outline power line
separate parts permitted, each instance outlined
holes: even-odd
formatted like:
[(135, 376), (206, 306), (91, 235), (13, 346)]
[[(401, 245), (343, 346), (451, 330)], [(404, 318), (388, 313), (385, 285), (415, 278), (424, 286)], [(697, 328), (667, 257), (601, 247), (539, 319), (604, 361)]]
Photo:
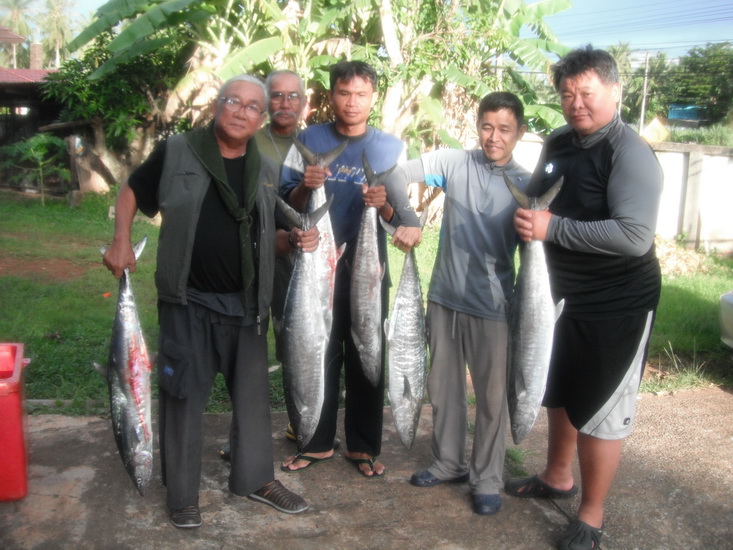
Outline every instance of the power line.
[[(606, 40), (607, 44), (618, 43), (634, 43), (634, 50), (670, 50), (712, 42), (724, 42), (733, 38), (730, 25), (724, 26), (729, 21), (733, 21), (733, 1), (707, 1), (703, 0), (680, 2), (676, 1), (654, 2), (638, 0), (632, 4), (621, 0), (612, 7), (588, 0), (577, 0), (571, 9), (545, 18), (545, 21), (561, 42), (573, 44), (590, 42), (597, 46), (605, 46), (603, 38), (620, 37), (615, 40)], [(709, 27), (709, 32), (703, 30), (700, 38), (681, 41), (679, 39), (702, 27)], [(659, 30), (671, 30), (668, 36), (660, 36)], [(653, 36), (643, 36), (646, 32)]]

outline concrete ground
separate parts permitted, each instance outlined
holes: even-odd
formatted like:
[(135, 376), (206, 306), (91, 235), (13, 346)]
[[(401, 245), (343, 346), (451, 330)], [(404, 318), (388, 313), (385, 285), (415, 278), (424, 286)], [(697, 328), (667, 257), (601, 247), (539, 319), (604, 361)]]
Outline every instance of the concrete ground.
[[(246, 548), (275, 550), (350, 548), (383, 549), (551, 549), (577, 508), (580, 497), (555, 502), (518, 499), (503, 495), (503, 508), (497, 516), (483, 517), (471, 513), (468, 485), (445, 484), (429, 489), (416, 488), (407, 483), (412, 472), (430, 464), (431, 410), (426, 405), (414, 447), (408, 452), (400, 443), (386, 408), (382, 460), (388, 467), (386, 478), (365, 479), (337, 452), (337, 459), (294, 475), (277, 471), (276, 476), (289, 488), (305, 496), (312, 508), (299, 516), (287, 516), (267, 506), (230, 494), (226, 489), (229, 466), (218, 457), (217, 450), (226, 437), (230, 415), (207, 415), (200, 504), (205, 525), (195, 530), (178, 530), (169, 524), (156, 466), (156, 481), (146, 497), (139, 497), (123, 468), (116, 449), (109, 419), (96, 417), (32, 416), (28, 418), (30, 461), (28, 472), (29, 494), (21, 501), (0, 503), (0, 549)], [(733, 395), (721, 389), (703, 389), (662, 396), (642, 395), (635, 432), (626, 442), (623, 461), (607, 503), (603, 549), (733, 549)], [(522, 446), (524, 467), (531, 474), (543, 468), (547, 427), (544, 413)], [(295, 447), (281, 435), (286, 423), (285, 413), (273, 415), (276, 467)]]

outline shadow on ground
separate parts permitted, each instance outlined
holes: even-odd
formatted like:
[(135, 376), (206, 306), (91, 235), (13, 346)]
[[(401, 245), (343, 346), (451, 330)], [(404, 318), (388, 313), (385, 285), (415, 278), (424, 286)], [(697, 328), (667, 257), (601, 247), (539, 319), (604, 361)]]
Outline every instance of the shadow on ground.
[[(176, 530), (168, 521), (157, 467), (153, 487), (145, 497), (138, 496), (120, 463), (108, 418), (34, 415), (28, 418), (30, 456), (28, 496), (21, 501), (0, 503), (0, 547), (5, 549), (86, 548), (307, 549), (355, 548), (380, 549), (550, 549), (580, 502), (578, 498), (561, 501), (525, 501), (503, 495), (503, 508), (497, 516), (483, 517), (471, 513), (468, 485), (445, 484), (429, 489), (414, 488), (407, 481), (412, 472), (430, 464), (431, 409), (425, 406), (414, 448), (405, 451), (393, 429), (390, 411), (385, 409), (385, 433), (381, 459), (389, 470), (383, 479), (365, 479), (337, 452), (338, 459), (293, 475), (276, 470), (276, 476), (288, 487), (306, 497), (312, 507), (307, 513), (292, 517), (226, 491), (229, 465), (218, 458), (217, 449), (226, 438), (230, 415), (206, 415), (200, 504), (205, 525), (195, 531)], [(733, 549), (733, 396), (720, 389), (704, 389), (670, 395), (641, 397), (635, 432), (626, 442), (623, 462), (608, 502), (603, 549)], [(547, 419), (543, 415), (523, 445), (525, 467), (530, 474), (543, 469)], [(282, 436), (287, 420), (283, 412), (273, 414), (276, 467), (295, 447)]]

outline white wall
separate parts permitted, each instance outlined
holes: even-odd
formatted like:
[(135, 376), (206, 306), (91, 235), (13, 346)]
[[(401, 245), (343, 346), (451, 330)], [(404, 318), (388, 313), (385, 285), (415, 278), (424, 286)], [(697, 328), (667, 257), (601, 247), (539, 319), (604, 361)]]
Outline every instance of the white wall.
[[(653, 147), (664, 173), (664, 188), (660, 203), (656, 233), (662, 237), (672, 239), (684, 233), (687, 246), (733, 255), (733, 162), (733, 148), (699, 146), (694, 144), (652, 143)], [(514, 159), (531, 172), (536, 165), (542, 146), (542, 138), (528, 133), (514, 151)]]

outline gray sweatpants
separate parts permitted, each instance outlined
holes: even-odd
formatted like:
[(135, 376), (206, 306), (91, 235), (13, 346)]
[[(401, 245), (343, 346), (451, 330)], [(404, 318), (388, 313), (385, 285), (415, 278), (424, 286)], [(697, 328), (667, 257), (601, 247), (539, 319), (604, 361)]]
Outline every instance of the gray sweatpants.
[[(433, 412), (433, 429), (432, 450), (435, 460), (429, 471), (441, 479), (451, 479), (469, 472), (472, 494), (498, 494), (501, 487), (506, 444), (505, 435), (508, 412), (506, 401), (506, 360), (508, 327), (506, 322), (488, 320), (457, 312), (429, 301), (427, 313), (427, 323), (431, 356), (431, 368), (428, 378), (428, 390)], [(466, 364), (470, 372), (476, 398), (476, 415), (473, 447), (469, 466), (466, 459), (467, 417)]]

